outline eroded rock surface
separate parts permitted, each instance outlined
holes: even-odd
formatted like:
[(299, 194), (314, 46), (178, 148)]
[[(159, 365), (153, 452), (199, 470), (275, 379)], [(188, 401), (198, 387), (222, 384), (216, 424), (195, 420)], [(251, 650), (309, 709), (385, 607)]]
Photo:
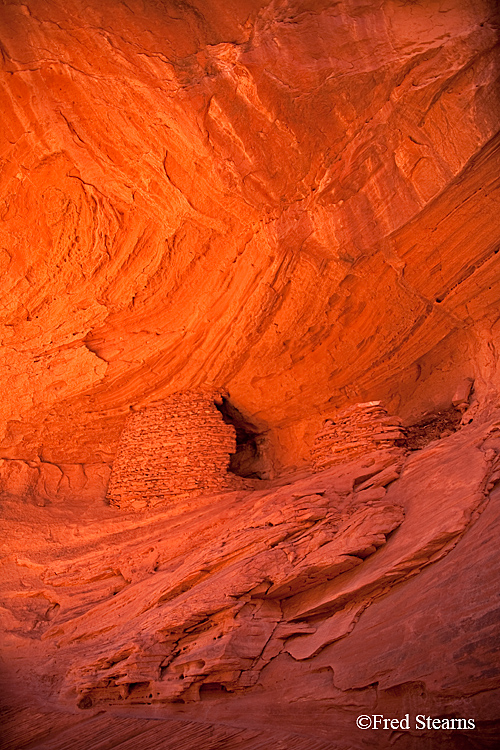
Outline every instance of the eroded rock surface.
[[(164, 0), (5, 0), (0, 6), (0, 270), (0, 378), (0, 482), (3, 528), (0, 584), (5, 743), (9, 750), (152, 750), (162, 748), (326, 750), (496, 748), (500, 731), (498, 646), (499, 374), (499, 132), (497, 8), (490, 0), (368, 0)], [(111, 471), (130, 410), (141, 415), (180, 392), (225, 392), (217, 420), (229, 440), (215, 458), (237, 475), (233, 487), (201, 477), (195, 493), (176, 492), (156, 508), (105, 505)], [(313, 440), (325, 422), (368, 402), (380, 402), (391, 418), (354, 447), (312, 462)], [(476, 730), (362, 732), (354, 726), (358, 714), (405, 714), (474, 718)], [(331, 445), (357, 430), (346, 421)]]
[(227, 389), (236, 407), (268, 430), (277, 465), (296, 465), (308, 455), (320, 416), (356, 401), (382, 400), (389, 412), (416, 419), (422, 412), (448, 406), (459, 382), (488, 366), (498, 306), (498, 105), (495, 3), (482, 0), (419, 3), (310, 0), (175, 3), (36, 0), (12, 0), (1, 5), (2, 113), (0, 195), (0, 263), (3, 270), (2, 372), (5, 378), (1, 407), (1, 457), (55, 464), (112, 463), (129, 406), (140, 406), (179, 391), (210, 385)]
[[(326, 747), (365, 748), (364, 733), (354, 728), (358, 713), (385, 713), (397, 704), (419, 714), (450, 715), (474, 714), (478, 719), (477, 740), (487, 747), (490, 723), (500, 720), (496, 698), (500, 683), (500, 668), (495, 659), (496, 559), (490, 546), (481, 544), (484, 526), (493, 535), (499, 497), (494, 488), (500, 474), (500, 421), (491, 417), (408, 455), (398, 480), (388, 475), (383, 451), (379, 465), (369, 456), (287, 484), (186, 500), (160, 510), (129, 513), (106, 507), (83, 510), (83, 520), (65, 508), (27, 506), (19, 519), (19, 504), (7, 503), (4, 522), (10, 538), (3, 566), (3, 605), (7, 660), (13, 692), (25, 690), (29, 663), (31, 689), (41, 690), (40, 705), (72, 711), (123, 711), (172, 719), (176, 716), (256, 728), (265, 747), (265, 729), (286, 730), (320, 741), (330, 734), (337, 739)], [(469, 588), (481, 570), (488, 580), (474, 593)], [(477, 604), (462, 611), (464, 585)], [(404, 736), (399, 746), (412, 747), (415, 731)], [(370, 746), (385, 746), (373, 732)], [(306, 720), (307, 710), (314, 712), (314, 727)], [(39, 747), (50, 746), (50, 730)], [(443, 610), (440, 598), (450, 600)], [(423, 640), (427, 656), (420, 654)]]

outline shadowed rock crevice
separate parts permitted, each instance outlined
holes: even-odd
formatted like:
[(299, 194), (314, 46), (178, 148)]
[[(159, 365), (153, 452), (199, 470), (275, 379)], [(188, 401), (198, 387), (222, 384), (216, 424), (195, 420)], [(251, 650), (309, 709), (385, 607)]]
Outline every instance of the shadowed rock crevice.
[(425, 414), (421, 419), (405, 428), (405, 437), (395, 442), (399, 446), (405, 448), (410, 451), (420, 450), (433, 441), (447, 437), (461, 428), (462, 411), (451, 405), (449, 408), (436, 411)]
[(228, 471), (242, 477), (256, 479), (268, 479), (271, 474), (271, 464), (269, 456), (269, 447), (266, 432), (261, 431), (249, 418), (244, 416), (225, 396), (214, 404), (222, 415), (224, 422), (234, 427), (236, 434), (236, 451), (231, 454)]

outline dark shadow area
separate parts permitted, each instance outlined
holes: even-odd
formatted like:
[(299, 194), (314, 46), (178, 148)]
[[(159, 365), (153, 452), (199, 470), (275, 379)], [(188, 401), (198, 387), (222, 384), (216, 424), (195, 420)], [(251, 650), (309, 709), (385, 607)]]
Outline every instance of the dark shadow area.
[(224, 422), (233, 426), (236, 432), (236, 452), (231, 455), (229, 471), (239, 476), (247, 478), (266, 479), (270, 477), (269, 467), (265, 449), (266, 443), (265, 433), (260, 432), (256, 426), (248, 419), (226, 398), (222, 397), (221, 403), (215, 403), (217, 409), (221, 412)]
[(419, 450), (423, 448), (434, 440), (446, 437), (459, 429), (461, 425), (462, 411), (452, 406), (447, 409), (429, 413), (425, 415), (417, 422), (404, 428), (405, 434), (405, 438), (396, 441), (396, 445), (403, 447), (410, 451)]
[(216, 694), (221, 694), (228, 693), (226, 686), (220, 683), (212, 682), (214, 683), (203, 683), (200, 688), (200, 696), (207, 693)]

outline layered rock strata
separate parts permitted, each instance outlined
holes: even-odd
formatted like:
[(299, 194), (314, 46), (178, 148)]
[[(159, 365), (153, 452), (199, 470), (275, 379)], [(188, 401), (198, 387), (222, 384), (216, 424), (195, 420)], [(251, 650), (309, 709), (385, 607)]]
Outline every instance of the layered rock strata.
[[(284, 742), (293, 749), (328, 740), (327, 750), (365, 750), (370, 747), (387, 747), (387, 734), (357, 730), (354, 721), (359, 714), (473, 716), (477, 726), (473, 733), (406, 732), (398, 738), (399, 747), (410, 750), (424, 739), (433, 750), (457, 741), (486, 749), (492, 731), (499, 728), (500, 667), (497, 659), (498, 557), (494, 544), (485, 544), (499, 527), (500, 413), (464, 426), (461, 430), (408, 455), (398, 480), (388, 478), (384, 461), (368, 455), (310, 476), (254, 491), (181, 499), (166, 507), (130, 513), (103, 506), (85, 509), (21, 506), (9, 500), (3, 510), (9, 553), (2, 562), (1, 586), (5, 668), (13, 701), (28, 690), (39, 717), (35, 734), (28, 713), (25, 727), (10, 724), (11, 748), (115, 747), (115, 726), (128, 749), (127, 722), (132, 715), (252, 728), (255, 745), (245, 736), (240, 747), (264, 750), (271, 730)], [(142, 725), (135, 747), (168, 747), (169, 721)], [(68, 719), (51, 715), (51, 705), (81, 714)], [(473, 606), (464, 609), (464, 589)]]
[(222, 400), (219, 393), (208, 391), (192, 391), (174, 394), (160, 403), (151, 404), (133, 413), (129, 418), (121, 437), (107, 492), (107, 499), (110, 505), (120, 508), (140, 509), (160, 505), (175, 497), (214, 492), (230, 485), (227, 473), (231, 455), (236, 452), (236, 433), (234, 427), (225, 423), (215, 404), (215, 399)]
[(168, 2), (153, 0), (9, 0), (1, 5), (0, 268), (2, 275), (0, 457), (62, 465), (111, 463), (130, 407), (141, 399), (160, 400), (173, 392), (213, 384), (229, 390), (238, 408), (269, 426), (280, 465), (293, 466), (308, 456), (319, 415), (326, 419), (333, 406), (378, 399), (406, 419), (449, 403), (460, 380), (472, 376), (485, 389), (477, 370), (488, 365), (498, 306), (498, 209), (499, 139), (497, 3), (484, 0), (429, 2), (342, 0), (267, 0)]
[[(125, 0), (3, 0), (0, 13), (0, 311), (0, 483), (4, 532), (0, 568), (3, 696), (11, 707), (2, 730), (8, 750), (194, 750), (268, 750), (497, 749), (500, 732), (500, 671), (498, 657), (500, 490), (500, 377), (498, 5), (494, 0)], [(185, 495), (128, 495), (121, 509), (103, 503), (109, 475), (131, 407), (201, 388), (225, 389), (242, 420), (235, 467), (247, 476), (275, 477), (249, 489), (220, 493), (200, 482)], [(379, 400), (408, 426), (403, 457), (392, 444), (361, 442), (337, 464), (318, 454), (321, 473), (310, 474), (310, 453), (319, 425), (338, 408)], [(477, 723), (473, 731), (362, 731), (355, 728), (358, 714), (402, 715), (470, 718)]]

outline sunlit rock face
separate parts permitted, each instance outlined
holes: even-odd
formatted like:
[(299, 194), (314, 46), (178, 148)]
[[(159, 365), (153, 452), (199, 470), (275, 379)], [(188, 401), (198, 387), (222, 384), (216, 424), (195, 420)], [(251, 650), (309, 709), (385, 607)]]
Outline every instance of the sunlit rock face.
[[(495, 656), (498, 565), (493, 533), (498, 525), (498, 410), (500, 158), (496, 3), (491, 0), (272, 0), (106, 0), (4, 0), (0, 7), (0, 229), (1, 307), (0, 483), (8, 532), (1, 592), (6, 643), (5, 676), (12, 708), (11, 748), (106, 747), (107, 731), (117, 747), (142, 733), (147, 747), (156, 747), (148, 722), (153, 714), (164, 719), (157, 747), (179, 747), (178, 733), (188, 733), (187, 747), (280, 747), (315, 750), (385, 747), (388, 735), (355, 731), (356, 714), (475, 716), (481, 734), (460, 734), (462, 746), (496, 747), (500, 682)], [(219, 410), (237, 445), (229, 470), (241, 476), (222, 493), (190, 497), (150, 510), (106, 507), (104, 501), (114, 460), (129, 416), (184, 392), (226, 393)], [(313, 474), (315, 437), (342, 409), (377, 401), (402, 432), (393, 453), (377, 449)], [(425, 732), (390, 738), (403, 748), (448, 746), (460, 735)]]
[(497, 303), (498, 200), (494, 193), (498, 172), (494, 3), (451, 0), (447, 3), (293, 2), (174, 3), (35, 0), (2, 4), (2, 144), (0, 256), (2, 266), (3, 342), (2, 457), (62, 464), (111, 462), (129, 407), (159, 399), (176, 391), (208, 385), (227, 389), (236, 407), (269, 431), (278, 465), (294, 465), (304, 459), (321, 415), (352, 402), (379, 399), (394, 413), (410, 417), (449, 401), (459, 379), (490, 368), (488, 343), (493, 337)]

